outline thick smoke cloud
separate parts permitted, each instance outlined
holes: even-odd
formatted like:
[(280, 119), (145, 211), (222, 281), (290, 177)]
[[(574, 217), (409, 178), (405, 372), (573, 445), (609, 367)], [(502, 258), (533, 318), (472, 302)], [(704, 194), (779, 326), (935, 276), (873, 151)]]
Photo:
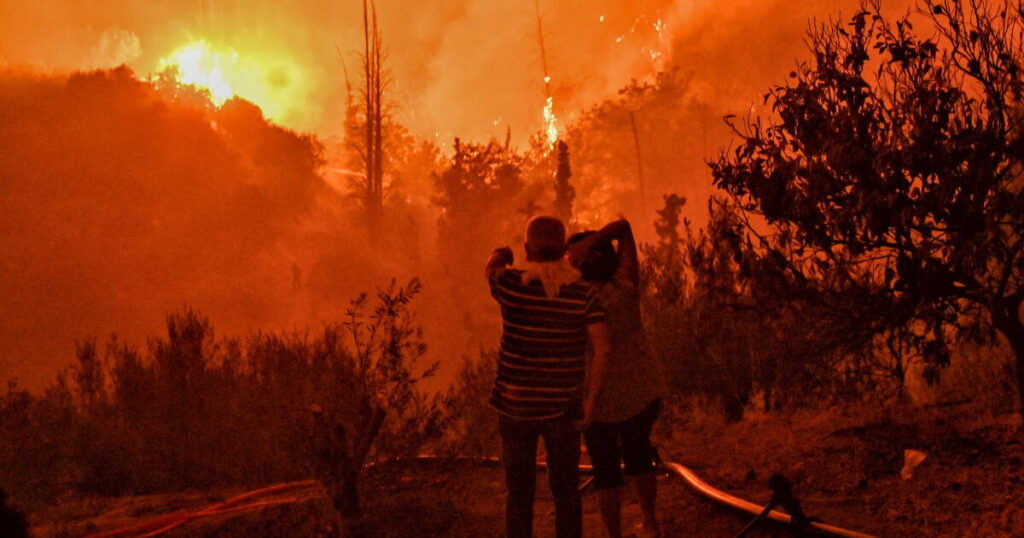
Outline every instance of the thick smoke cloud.
[[(295, 79), (287, 82), (301, 86), (302, 99), (294, 103), (285, 124), (301, 130), (329, 133), (340, 130), (346, 85), (337, 53), (339, 49), (351, 76), (356, 77), (361, 38), (360, 2), (289, 2), (225, 0), (74, 1), (68, 0), (9, 0), (0, 14), (0, 61), (12, 65), (31, 65), (54, 71), (111, 67), (111, 62), (124, 61), (142, 77), (156, 70), (160, 59), (182, 45), (200, 38), (245, 54), (279, 58), (296, 69)], [(504, 136), (507, 127), (520, 142), (541, 128), (544, 90), (534, 3), (484, 0), (439, 0), (410, 6), (409, 2), (378, 0), (379, 19), (388, 54), (394, 102), (400, 118), (418, 134), (430, 136), (438, 132), (440, 141), (448, 144), (453, 134), (473, 139)], [(558, 113), (566, 116), (613, 91), (632, 76), (645, 76), (664, 63), (670, 42), (672, 2), (666, 0), (612, 1), (540, 1), (548, 63)]]
[[(122, 61), (143, 77), (158, 70), (159, 60), (186, 43), (199, 39), (280, 65), (290, 76), (272, 82), (296, 87), (283, 124), (299, 130), (333, 135), (341, 131), (346, 83), (338, 50), (353, 80), (358, 76), (358, 52), (361, 48), (361, 2), (275, 2), (271, 0), (93, 0), (8, 0), (0, 14), (0, 65), (31, 66), (57, 71), (111, 67)], [(694, 84), (706, 98), (731, 108), (749, 105), (768, 82), (777, 82), (801, 53), (808, 19), (856, 10), (857, 0), (744, 0), (726, 3), (709, 0), (543, 0), (539, 2), (556, 111), (567, 122), (580, 110), (612, 94), (630, 79), (650, 77), (659, 69), (674, 66), (694, 72)], [(508, 127), (520, 143), (541, 128), (544, 91), (534, 1), (448, 0), (414, 3), (398, 0), (378, 0), (379, 17), (388, 57), (393, 101), (399, 118), (416, 133), (448, 144), (454, 134), (469, 139), (503, 138)], [(892, 9), (904, 9), (908, 0), (887, 2)]]
[(329, 191), (318, 175), (317, 143), (264, 122), (255, 106), (237, 100), (212, 113), (167, 101), (124, 69), (63, 77), (0, 73), (0, 179), (0, 284), (3, 296), (0, 306), (1, 376), (18, 375), (31, 385), (38, 376), (52, 377), (56, 366), (68, 362), (72, 338), (116, 330), (137, 337), (159, 324), (162, 315), (186, 303), (200, 305), (218, 320), (233, 320), (227, 328), (259, 327), (288, 321), (291, 262), (278, 246)]
[[(426, 207), (408, 208), (399, 235), (408, 243), (371, 252), (337, 193), (321, 180), (319, 139), (333, 155), (344, 115), (345, 81), (337, 50), (354, 81), (361, 39), (359, 2), (303, 2), (184, 0), (119, 1), (7, 0), (0, 16), (0, 141), (0, 379), (14, 376), (38, 386), (69, 361), (73, 338), (116, 331), (136, 341), (158, 329), (163, 315), (187, 302), (205, 311), (224, 334), (259, 328), (303, 327), (338, 318), (352, 294), (382, 285), (385, 275), (427, 277), (426, 293), (439, 293), (417, 262), (438, 256), (430, 248), (437, 216)], [(794, 63), (804, 56), (807, 19), (854, 12), (856, 1), (566, 0), (540, 2), (553, 95), (561, 121), (571, 123), (582, 110), (611, 97), (632, 78), (649, 79), (660, 69), (678, 69), (687, 81), (673, 129), (659, 130), (657, 110), (640, 118), (650, 171), (646, 214), (632, 213), (644, 233), (662, 193), (678, 192), (691, 198), (690, 212), (710, 190), (704, 160), (731, 141), (721, 116), (751, 111), (770, 84), (782, 82)], [(446, 144), (456, 135), (472, 141), (504, 136), (508, 127), (519, 145), (540, 128), (544, 91), (533, 1), (447, 0), (419, 3), (378, 0), (379, 18), (389, 57), (391, 92), (397, 118), (415, 134)], [(237, 100), (212, 113), (169, 102), (125, 71), (67, 75), (71, 70), (109, 68), (124, 62), (144, 79), (171, 50), (198, 38), (287, 64), (289, 76), (272, 81), (295, 89), (282, 123), (315, 139), (269, 125), (252, 106)], [(608, 177), (586, 177), (587, 163), (576, 163), (581, 195), (627, 197), (634, 186), (606, 185)], [(442, 323), (435, 332), (452, 330), (450, 341), (431, 345), (440, 358), (477, 346)], [(464, 319), (446, 317), (442, 298), (423, 297), (424, 319), (466, 326)], [(428, 177), (410, 178), (418, 192), (429, 192)], [(612, 202), (599, 218), (611, 218), (625, 205)], [(614, 182), (633, 181), (631, 162)], [(672, 139), (651, 141), (663, 132), (675, 133)]]

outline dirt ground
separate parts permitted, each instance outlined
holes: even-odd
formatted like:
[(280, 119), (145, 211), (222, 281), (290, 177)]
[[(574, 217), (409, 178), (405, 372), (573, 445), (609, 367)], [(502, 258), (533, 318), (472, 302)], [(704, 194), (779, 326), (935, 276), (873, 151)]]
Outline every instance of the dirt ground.
[[(389, 471), (369, 477), (365, 502), (367, 536), (393, 538), (416, 536), (471, 538), (501, 536), (503, 528), (503, 480), (500, 469), (459, 464), (431, 468), (415, 465)], [(172, 538), (255, 537), (333, 537), (334, 519), (327, 504), (321, 497), (304, 502), (221, 516), (199, 518), (163, 535)], [(197, 510), (231, 496), (194, 494), (110, 500), (104, 506), (93, 500), (92, 507), (103, 512), (89, 516), (87, 506), (79, 507), (77, 517), (68, 513), (64, 521), (36, 526), (33, 530), (36, 538), (69, 537), (110, 530), (157, 518), (177, 510)], [(731, 536), (744, 526), (744, 518), (721, 512), (711, 504), (694, 496), (677, 480), (665, 478), (661, 482), (662, 503), (660, 508), (666, 527), (666, 537), (689, 536)], [(539, 477), (535, 513), (535, 536), (553, 536), (553, 504), (542, 472)], [(584, 498), (585, 536), (604, 536), (594, 497), (588, 493)], [(627, 530), (641, 522), (637, 504), (628, 500), (624, 510), (624, 526)]]
[[(750, 417), (739, 424), (727, 425), (712, 421), (675, 428), (664, 443), (666, 458), (688, 465), (715, 486), (755, 502), (764, 503), (772, 496), (766, 481), (773, 473), (781, 473), (793, 481), (795, 493), (808, 514), (842, 527), (883, 536), (1024, 536), (1024, 436), (1016, 426), (1015, 415), (992, 416), (970, 408), (888, 409), (855, 407), (781, 416)], [(927, 455), (908, 478), (901, 477), (906, 449)]]
[[(771, 498), (766, 480), (775, 472), (790, 478), (806, 512), (832, 524), (881, 536), (1024, 536), (1024, 443), (1013, 416), (988, 416), (965, 409), (904, 410), (897, 412), (850, 408), (784, 416), (750, 416), (742, 423), (727, 425), (709, 418), (660, 428), (662, 457), (688, 466), (714, 486), (759, 504)], [(503, 488), (501, 469), (450, 462), (379, 467), (366, 476), (364, 501), (367, 535), (383, 537), (433, 536), (466, 537), (500, 536), (502, 528)], [(242, 491), (215, 492), (113, 499), (79, 499), (31, 517), (36, 537), (80, 536), (144, 521), (182, 510), (196, 510), (226, 499)], [(262, 536), (331, 537), (335, 524), (331, 511), (315, 487), (300, 492), (301, 502), (196, 519), (163, 535), (177, 538)], [(693, 493), (679, 479), (667, 477), (661, 480), (659, 511), (666, 537), (701, 536), (734, 536), (750, 518), (724, 511)], [(553, 536), (551, 499), (544, 476), (540, 477), (535, 512), (536, 536)], [(585, 536), (603, 536), (594, 495), (584, 496)], [(901, 477), (906, 449), (918, 450), (927, 456), (908, 479)], [(629, 499), (624, 509), (624, 529), (640, 523), (637, 505)], [(776, 527), (759, 530), (752, 536), (787, 536), (789, 532)]]

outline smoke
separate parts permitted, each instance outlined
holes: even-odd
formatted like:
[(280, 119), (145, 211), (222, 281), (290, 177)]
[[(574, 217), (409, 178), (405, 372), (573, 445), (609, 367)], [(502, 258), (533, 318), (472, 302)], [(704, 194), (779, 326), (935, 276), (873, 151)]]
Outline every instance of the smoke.
[(99, 42), (91, 55), (91, 63), (85, 68), (111, 68), (132, 62), (139, 58), (142, 53), (139, 37), (133, 33), (123, 29), (114, 27), (108, 30), (100, 36)]
[[(427, 277), (426, 294), (439, 293), (417, 262), (430, 256), (436, 215), (426, 208), (408, 208), (393, 231), (407, 242), (371, 250), (337, 193), (321, 179), (320, 155), (337, 153), (336, 138), (343, 126), (347, 71), (357, 81), (362, 18), (360, 2), (242, 0), (49, 1), (7, 0), (0, 16), (0, 105), (0, 232), (0, 379), (17, 375), (29, 386), (45, 382), (68, 360), (73, 338), (116, 331), (136, 341), (158, 328), (163, 315), (187, 302), (209, 314), (220, 331), (233, 334), (251, 329), (305, 326), (340, 317), (353, 294), (382, 285), (383, 275)], [(563, 125), (571, 124), (584, 109), (610, 98), (631, 79), (651, 80), (660, 69), (678, 69), (686, 83), (678, 102), (647, 107), (637, 118), (649, 176), (646, 213), (630, 212), (646, 231), (662, 192), (686, 194), (696, 209), (710, 190), (705, 161), (732, 140), (721, 116), (756, 111), (768, 86), (779, 83), (804, 54), (807, 19), (854, 12), (856, 0), (744, 0), (726, 3), (707, 0), (541, 0), (539, 4), (554, 109)], [(424, 3), (378, 0), (394, 114), (413, 133), (445, 145), (456, 135), (472, 141), (504, 136), (508, 128), (519, 146), (541, 129), (545, 90), (534, 2), (440, 0)], [(126, 65), (145, 79), (173, 52), (200, 39), (264, 67), (268, 85), (283, 97), (273, 121), (307, 136), (272, 125), (253, 107), (237, 99), (212, 112), (171, 102), (124, 70), (68, 75), (70, 71)], [(587, 163), (575, 162), (581, 196), (591, 196), (596, 222), (628, 210), (619, 200), (633, 191), (634, 163), (618, 163), (619, 175), (604, 177), (597, 166), (589, 178)], [(446, 315), (443, 297), (422, 300), (428, 322), (455, 335), (459, 326), (488, 327), (488, 321)], [(433, 348), (446, 356), (475, 346), (458, 335)], [(629, 120), (612, 122), (628, 159), (633, 154)], [(426, 175), (408, 179), (406, 188), (429, 192)]]
[[(338, 50), (352, 80), (357, 79), (361, 38), (361, 2), (275, 2), (271, 0), (164, 0), (136, 1), (8, 0), (0, 16), (0, 61), (9, 65), (28, 65), (55, 71), (110, 67), (124, 62), (143, 78), (157, 70), (161, 60), (184, 45), (201, 39), (277, 68), (268, 70), (268, 84), (289, 86), (277, 122), (302, 131), (336, 135), (342, 127), (346, 77), (338, 56)], [(673, 66), (694, 72), (694, 90), (731, 110), (755, 100), (767, 82), (777, 82), (802, 52), (807, 19), (856, 10), (857, 0), (745, 0), (724, 3), (707, 0), (539, 0), (547, 63), (557, 115), (568, 121), (580, 110), (612, 94), (632, 78), (650, 77), (658, 70)], [(498, 2), (491, 0), (436, 0), (425, 4), (394, 0), (377, 0), (378, 14), (388, 58), (392, 101), (400, 120), (416, 134), (447, 143), (456, 135), (475, 140), (504, 137), (507, 127), (520, 144), (541, 128), (545, 91), (534, 1)], [(902, 8), (908, 0), (889, 3)]]
[(0, 142), (4, 149), (0, 162), (0, 236), (2, 300), (0, 304), (1, 377), (16, 375), (33, 386), (67, 362), (72, 339), (118, 331), (138, 341), (160, 323), (162, 316), (186, 303), (202, 308), (230, 332), (287, 324), (313, 307), (294, 291), (303, 285), (291, 268), (312, 263), (286, 248), (333, 192), (320, 180), (317, 142), (267, 123), (254, 106), (236, 99), (211, 112), (166, 100), (151, 87), (138, 81), (125, 69), (64, 76), (44, 76), (0, 72)]
[[(15, 378), (32, 389), (46, 384), (73, 359), (74, 340), (94, 336), (104, 341), (111, 332), (136, 345), (158, 330), (165, 315), (187, 304), (208, 315), (219, 332), (234, 336), (262, 330), (304, 330), (343, 320), (350, 299), (386, 286), (389, 279), (421, 278), (426, 286), (423, 301), (416, 303), (436, 357), (459, 357), (477, 342), (467, 340), (466, 328), (488, 326), (487, 313), (467, 320), (452, 316), (452, 300), (444, 294), (450, 277), (423, 260), (434, 260), (437, 215), (424, 206), (389, 208), (389, 217), (378, 237), (368, 238), (362, 213), (323, 179), (322, 147), (316, 139), (270, 124), (255, 105), (235, 98), (213, 109), (207, 100), (185, 88), (140, 82), (126, 67), (58, 76), (0, 69), (0, 253), (0, 380)], [(482, 300), (487, 294), (483, 281), (460, 284)]]
[[(143, 78), (158, 69), (160, 60), (182, 46), (200, 39), (249, 57), (285, 65), (293, 73), (288, 82), (300, 90), (288, 94), (290, 110), (279, 119), (288, 127), (325, 134), (338, 133), (342, 125), (346, 78), (337, 53), (339, 49), (351, 77), (357, 77), (362, 38), (360, 2), (292, 2), (212, 0), (156, 0), (144, 2), (49, 0), (44, 7), (28, 0), (11, 0), (0, 14), (0, 58), (9, 65), (28, 65), (54, 71), (113, 66), (113, 62), (124, 62)], [(470, 139), (503, 137), (507, 127), (521, 143), (541, 127), (545, 93), (534, 2), (495, 2), (488, 0), (442, 0), (413, 6), (396, 0), (378, 0), (378, 14), (388, 58), (393, 103), (400, 120), (415, 133), (448, 143), (454, 134)], [(649, 75), (663, 61), (651, 59), (652, 52), (667, 54), (668, 35), (655, 30), (656, 22), (671, 10), (672, 1), (662, 0), (634, 2), (541, 0), (539, 4), (557, 114), (567, 116), (617, 88), (631, 77)]]

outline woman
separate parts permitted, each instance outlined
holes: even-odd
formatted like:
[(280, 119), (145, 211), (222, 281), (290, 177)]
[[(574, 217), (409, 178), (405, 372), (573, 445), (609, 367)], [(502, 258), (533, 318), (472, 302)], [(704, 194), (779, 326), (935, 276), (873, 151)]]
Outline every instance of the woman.
[[(643, 514), (642, 535), (656, 537), (661, 535), (655, 512), (657, 490), (655, 461), (657, 457), (649, 435), (660, 412), (664, 378), (657, 362), (647, 349), (640, 314), (640, 295), (637, 247), (628, 221), (620, 220), (609, 224), (597, 232), (583, 232), (569, 238), (570, 260), (579, 268), (585, 279), (596, 283), (597, 294), (606, 312), (610, 349), (606, 360), (595, 360), (588, 370), (587, 392), (583, 408), (586, 446), (593, 464), (600, 511), (609, 537), (621, 538), (621, 510), (623, 478), (619, 462), (625, 463), (625, 473), (632, 482)], [(617, 249), (612, 246), (612, 240), (618, 243)]]

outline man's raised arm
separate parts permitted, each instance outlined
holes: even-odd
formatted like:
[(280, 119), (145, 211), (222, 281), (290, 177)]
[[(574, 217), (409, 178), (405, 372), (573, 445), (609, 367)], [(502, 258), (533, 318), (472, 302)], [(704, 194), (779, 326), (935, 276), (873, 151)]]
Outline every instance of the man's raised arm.
[(485, 276), (489, 281), (493, 281), (500, 273), (503, 269), (514, 262), (513, 251), (508, 247), (500, 247), (493, 251), (485, 266)]

